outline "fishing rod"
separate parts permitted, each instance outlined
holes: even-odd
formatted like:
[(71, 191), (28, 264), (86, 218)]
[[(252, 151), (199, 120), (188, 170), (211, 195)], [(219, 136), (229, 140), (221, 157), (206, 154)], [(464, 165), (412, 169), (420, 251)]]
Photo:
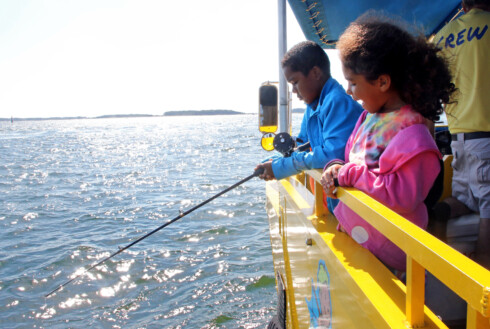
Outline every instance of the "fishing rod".
[(126, 246), (121, 248), (117, 251), (82, 272), (71, 279), (60, 285), (49, 293), (44, 296), (48, 297), (62, 288), (75, 280), (86, 273), (97, 267), (101, 265), (108, 260), (131, 247), (136, 244), (162, 229), (178, 220), (222, 195), (227, 192), (235, 188), (249, 180), (255, 177), (260, 175), (264, 172), (264, 168), (259, 168), (254, 171), (254, 173), (231, 186), (225, 189), (190, 209), (184, 212), (182, 212), (177, 216), (171, 220), (160, 226), (131, 243)]

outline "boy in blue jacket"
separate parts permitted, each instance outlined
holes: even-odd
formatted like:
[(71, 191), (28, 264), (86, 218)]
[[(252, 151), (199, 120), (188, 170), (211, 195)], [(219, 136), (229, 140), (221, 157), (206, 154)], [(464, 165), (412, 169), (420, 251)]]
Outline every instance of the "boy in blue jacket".
[[(310, 141), (311, 151), (293, 152), (291, 156), (286, 158), (276, 158), (257, 165), (255, 169), (264, 168), (264, 173), (258, 177), (265, 180), (280, 179), (296, 174), (308, 169), (323, 168), (331, 159), (343, 159), (345, 146), (348, 139), (362, 111), (361, 105), (352, 99), (338, 82), (330, 76), (330, 61), (325, 51), (313, 41), (305, 41), (296, 45), (285, 54), (281, 62), (282, 68), (287, 81), (292, 85), (292, 92), (297, 94), (298, 98), (306, 103), (307, 107), (303, 117), (300, 132), (297, 137), (305, 143)], [(328, 199), (328, 208), (332, 212), (338, 200)]]

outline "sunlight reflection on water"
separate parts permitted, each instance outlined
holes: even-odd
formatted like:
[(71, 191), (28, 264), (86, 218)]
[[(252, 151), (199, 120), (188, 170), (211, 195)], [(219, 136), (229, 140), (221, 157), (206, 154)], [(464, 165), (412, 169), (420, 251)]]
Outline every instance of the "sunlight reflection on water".
[[(16, 122), (12, 125), (0, 123), (0, 252), (0, 306), (2, 310), (1, 327), (24, 328), (29, 327), (62, 328), (72, 327), (155, 328), (167, 327), (212, 328), (262, 328), (275, 311), (276, 293), (273, 283), (251, 291), (245, 288), (262, 277), (274, 278), (265, 210), (264, 185), (260, 180), (254, 179), (222, 196), (168, 228), (157, 233), (95, 269), (84, 274), (85, 269), (184, 211), (196, 205), (251, 173), (256, 164), (266, 155), (260, 147), (255, 117), (246, 116), (194, 118), (161, 118)], [(44, 295), (60, 284), (77, 275), (81, 276), (46, 300)]]

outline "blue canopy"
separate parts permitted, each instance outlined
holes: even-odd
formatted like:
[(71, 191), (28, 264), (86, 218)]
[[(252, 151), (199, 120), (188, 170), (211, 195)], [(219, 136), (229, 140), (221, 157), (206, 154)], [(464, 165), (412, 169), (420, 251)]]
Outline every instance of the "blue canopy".
[(316, 42), (324, 48), (335, 48), (335, 43), (341, 34), (349, 24), (362, 14), (371, 9), (384, 12), (399, 17), (421, 29), (427, 37), (435, 33), (460, 12), (461, 4), (461, 0), (410, 0), (406, 1), (388, 0), (288, 0), (290, 6), (293, 11), (300, 26), (307, 39)]

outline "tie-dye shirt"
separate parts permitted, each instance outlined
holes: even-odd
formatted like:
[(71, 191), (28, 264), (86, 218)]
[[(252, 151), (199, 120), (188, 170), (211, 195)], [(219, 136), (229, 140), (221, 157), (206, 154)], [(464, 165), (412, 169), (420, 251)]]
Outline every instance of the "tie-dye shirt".
[(381, 113), (367, 114), (366, 118), (359, 128), (354, 138), (352, 147), (349, 156), (349, 161), (358, 164), (366, 164), (370, 169), (379, 167), (379, 159), (389, 143), (396, 134), (403, 129), (416, 124), (425, 123), (424, 117), (420, 114), (412, 110), (411, 106), (407, 105), (395, 111), (387, 113)]

